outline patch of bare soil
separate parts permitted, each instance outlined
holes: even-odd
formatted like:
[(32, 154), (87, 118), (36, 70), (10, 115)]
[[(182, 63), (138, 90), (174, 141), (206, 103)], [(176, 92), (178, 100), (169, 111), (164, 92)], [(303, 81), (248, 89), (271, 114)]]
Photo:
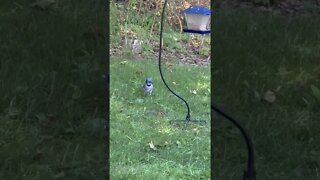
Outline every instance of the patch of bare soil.
[[(167, 63), (172, 63), (173, 61), (177, 61), (183, 64), (190, 64), (199, 66), (203, 66), (210, 65), (211, 58), (210, 57), (210, 44), (203, 39), (205, 38), (209, 39), (210, 37), (206, 37), (200, 37), (192, 38), (190, 42), (183, 40), (176, 42), (180, 44), (182, 48), (174, 48), (172, 49), (167, 46), (166, 42), (162, 42), (164, 43), (161, 56), (163, 61)], [(135, 60), (140, 60), (148, 58), (158, 60), (159, 54), (159, 42), (154, 40), (150, 42), (152, 48), (151, 52), (144, 53), (141, 47), (144, 42), (137, 40), (136, 43), (132, 40), (127, 41), (122, 39), (121, 45), (115, 46), (111, 45), (110, 52), (110, 56), (122, 56), (126, 53), (124, 49), (127, 49), (133, 56)], [(204, 56), (203, 53), (200, 53), (200, 49), (206, 46), (207, 51)]]

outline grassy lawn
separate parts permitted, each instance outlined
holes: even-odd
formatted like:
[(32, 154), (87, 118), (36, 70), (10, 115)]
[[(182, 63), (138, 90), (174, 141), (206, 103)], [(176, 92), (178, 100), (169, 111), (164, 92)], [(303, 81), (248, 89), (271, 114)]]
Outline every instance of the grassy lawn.
[(91, 25), (103, 26), (104, 11), (102, 3), (98, 2), (80, 0), (80, 1), (57, 2), (43, 9), (33, 7), (31, 1), (20, 0), (15, 2), (11, 1), (0, 1), (0, 36), (1, 41), (0, 48), (0, 142), (0, 179), (105, 179), (105, 134), (103, 130), (103, 119), (105, 115), (105, 97), (103, 88), (106, 56), (104, 40), (94, 40), (84, 35)]
[[(256, 164), (258, 179), (265, 180), (273, 179), (290, 180), (297, 180), (304, 179), (313, 180), (320, 179), (320, 108), (320, 96), (317, 91), (320, 87), (320, 47), (319, 43), (320, 37), (319, 31), (320, 25), (320, 16), (313, 17), (307, 16), (275, 16), (260, 13), (252, 14), (247, 11), (239, 11), (227, 10), (217, 12), (214, 25), (215, 29), (213, 54), (214, 60), (213, 80), (214, 84), (213, 99), (234, 115), (249, 131), (252, 137), (256, 152)], [(220, 117), (214, 116), (215, 123), (213, 131), (213, 148), (215, 179), (229, 180), (240, 179), (246, 166), (247, 153), (244, 142), (237, 129)], [(272, 93), (264, 96), (269, 89)]]
[[(191, 117), (198, 120), (208, 120), (208, 126), (191, 125), (187, 126), (178, 126), (170, 125), (168, 121), (176, 119), (184, 120), (186, 115), (186, 109), (184, 104), (167, 90), (160, 77), (156, 60), (130, 60), (126, 58), (121, 58), (111, 57), (110, 68), (110, 138), (110, 170), (112, 179), (201, 179), (209, 179), (211, 171), (210, 164), (210, 66), (199, 67), (190, 65), (176, 64), (166, 65), (163, 62), (163, 71), (166, 80), (173, 89), (187, 100), (191, 109)], [(155, 86), (152, 95), (145, 95), (142, 88), (146, 76), (152, 77)], [(151, 146), (154, 145), (156, 149)]]
[[(246, 163), (247, 155), (244, 142), (237, 129), (219, 116), (213, 115), (214, 129), (210, 129), (210, 95), (245, 126), (252, 138), (256, 153), (256, 165), (258, 179), (302, 180), (320, 180), (320, 50), (320, 16), (286, 16), (257, 13), (253, 15), (247, 11), (229, 9), (223, 12), (218, 10), (214, 18), (213, 70), (208, 66), (197, 66), (178, 63), (170, 58), (180, 55), (184, 53), (189, 55), (197, 52), (205, 58), (210, 54), (207, 46), (209, 41), (205, 38), (205, 45), (191, 53), (192, 43), (185, 43), (193, 38), (171, 32), (166, 34), (164, 42), (167, 51), (172, 51), (167, 64), (163, 62), (164, 76), (171, 87), (188, 101), (191, 109), (191, 117), (198, 120), (208, 120), (208, 126), (172, 126), (167, 121), (177, 119), (183, 120), (186, 115), (186, 109), (183, 103), (166, 89), (160, 78), (156, 58), (152, 58), (157, 49), (154, 43), (159, 40), (151, 32), (152, 26), (157, 24), (156, 18), (149, 18), (153, 13), (144, 16), (142, 26), (135, 25), (136, 16), (130, 11), (131, 21), (126, 21), (126, 29), (120, 26), (117, 20), (111, 22), (114, 34), (110, 39), (115, 47), (123, 46), (120, 35), (127, 30), (139, 32), (135, 36), (146, 41), (142, 48), (143, 61), (125, 57), (111, 57), (110, 66), (110, 170), (112, 179), (210, 179), (210, 157), (214, 157), (214, 178), (218, 180), (241, 179)], [(73, 0), (69, 1), (53, 1), (51, 5), (38, 4), (25, 0), (0, 2), (0, 143), (0, 179), (106, 179), (106, 134), (103, 128), (106, 113), (105, 104), (104, 74), (107, 53), (104, 41), (101, 37), (102, 30), (97, 27), (105, 26), (105, 13), (102, 1)], [(142, 86), (147, 75), (153, 78), (155, 88), (152, 95), (143, 94)], [(120, 8), (111, 15), (120, 19), (123, 15)], [(214, 132), (212, 142), (214, 147), (210, 153), (210, 131)], [(214, 90), (210, 89), (210, 70), (213, 76)], [(142, 29), (144, 24), (148, 24), (148, 29)], [(192, 54), (188, 59), (197, 59)], [(125, 38), (131, 39), (129, 32)]]

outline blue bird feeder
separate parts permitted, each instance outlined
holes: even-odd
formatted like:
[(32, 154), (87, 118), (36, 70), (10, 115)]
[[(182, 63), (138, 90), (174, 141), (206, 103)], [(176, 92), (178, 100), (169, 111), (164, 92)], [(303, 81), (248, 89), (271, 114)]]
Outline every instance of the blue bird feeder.
[(183, 29), (184, 32), (191, 33), (205, 34), (210, 33), (210, 29), (209, 28), (210, 24), (210, 20), (211, 10), (204, 6), (190, 6), (190, 7), (182, 11), (182, 12), (184, 15), (186, 21), (187, 27)]

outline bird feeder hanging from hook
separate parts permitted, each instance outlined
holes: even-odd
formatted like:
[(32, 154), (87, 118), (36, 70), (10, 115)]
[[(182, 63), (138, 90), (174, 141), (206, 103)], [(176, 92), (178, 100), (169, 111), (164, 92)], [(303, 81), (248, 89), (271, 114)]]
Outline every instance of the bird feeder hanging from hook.
[(185, 20), (187, 26), (182, 30), (187, 33), (206, 34), (210, 33), (210, 19), (211, 11), (205, 6), (191, 6), (181, 12), (184, 14)]

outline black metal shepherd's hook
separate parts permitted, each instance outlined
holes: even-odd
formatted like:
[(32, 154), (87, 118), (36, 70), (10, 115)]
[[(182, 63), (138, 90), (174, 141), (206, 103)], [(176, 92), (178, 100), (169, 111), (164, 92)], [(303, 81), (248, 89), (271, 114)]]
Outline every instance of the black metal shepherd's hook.
[(163, 29), (163, 24), (165, 12), (166, 7), (167, 3), (167, 0), (164, 1), (164, 2), (161, 19), (160, 28), (160, 38), (159, 55), (159, 70), (161, 78), (163, 82), (169, 91), (177, 97), (184, 102), (187, 108), (187, 111), (186, 120), (176, 120), (170, 121), (170, 123), (175, 122), (189, 122), (202, 123), (206, 123), (206, 121), (199, 121), (191, 120), (190, 109), (189, 105), (185, 99), (184, 99), (179, 95), (172, 90), (171, 89), (168, 85), (164, 79), (162, 72), (161, 65), (161, 59), (162, 47)]
[[(247, 169), (244, 173), (244, 177), (243, 175), (244, 180), (256, 180), (256, 174), (254, 164), (254, 151), (253, 147), (252, 142), (247, 133), (244, 129), (237, 121), (217, 107), (215, 104), (211, 104), (211, 109), (215, 111), (224, 117), (232, 122), (240, 131), (244, 138), (245, 139), (248, 151), (248, 156)], [(161, 65), (161, 60), (162, 42), (163, 22), (164, 18), (164, 14), (167, 2), (167, 0), (165, 0), (163, 9), (162, 13), (160, 29), (160, 37), (159, 58), (159, 69), (162, 81), (163, 81), (168, 90), (184, 102), (187, 107), (187, 112), (186, 121), (188, 122), (192, 122), (191, 120), (190, 113), (190, 109), (188, 103), (180, 96), (171, 90), (165, 81), (162, 74)], [(107, 72), (106, 78), (108, 83), (109, 83), (109, 73)], [(195, 121), (198, 122), (200, 121)]]
[(256, 174), (254, 164), (254, 151), (253, 147), (252, 142), (244, 128), (233, 118), (227, 114), (219, 108), (214, 104), (212, 102), (211, 107), (211, 109), (215, 111), (224, 117), (232, 122), (240, 131), (244, 138), (245, 139), (248, 151), (248, 156), (247, 169), (244, 173), (244, 180), (256, 180)]

